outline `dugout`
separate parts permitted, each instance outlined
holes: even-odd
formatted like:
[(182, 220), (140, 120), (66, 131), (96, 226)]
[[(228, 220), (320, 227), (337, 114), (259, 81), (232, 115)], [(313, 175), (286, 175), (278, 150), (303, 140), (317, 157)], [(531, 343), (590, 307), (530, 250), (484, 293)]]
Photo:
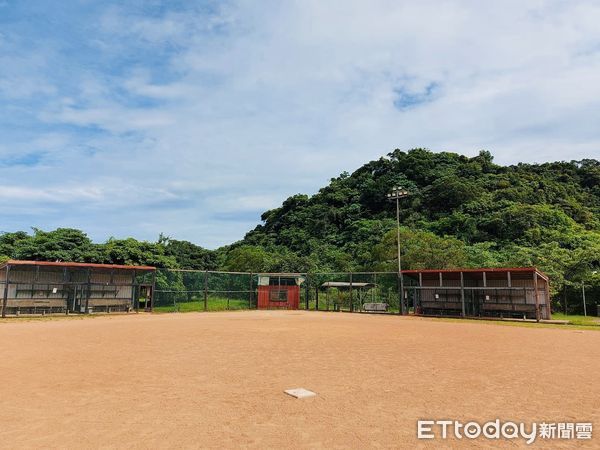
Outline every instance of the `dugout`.
[(402, 271), (403, 275), (413, 281), (410, 286), (405, 284), (405, 298), (412, 297), (416, 313), (426, 315), (460, 316), (467, 317), (491, 317), (531, 319), (551, 319), (551, 313), (548, 276), (536, 268), (492, 268), (486, 269), (409, 270)]
[(258, 275), (257, 298), (257, 309), (299, 309), (301, 286), (305, 281), (306, 277), (300, 275), (280, 274), (268, 274), (264, 275)]
[(155, 268), (150, 266), (133, 266), (83, 263), (10, 260), (0, 265), (0, 287), (2, 316), (26, 314), (111, 312), (139, 310), (140, 306), (145, 309), (151, 309), (155, 278)]

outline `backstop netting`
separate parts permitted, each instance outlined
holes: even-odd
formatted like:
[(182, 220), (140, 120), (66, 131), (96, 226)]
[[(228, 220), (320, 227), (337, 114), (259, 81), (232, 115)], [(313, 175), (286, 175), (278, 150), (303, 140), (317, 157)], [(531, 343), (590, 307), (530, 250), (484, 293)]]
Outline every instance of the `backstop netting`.
[(256, 304), (254, 275), (249, 273), (183, 270), (165, 269), (159, 269), (157, 272), (154, 296), (154, 310), (160, 312), (214, 311), (240, 309), (256, 309)]
[(400, 309), (399, 279), (397, 273), (379, 272), (363, 272), (361, 273), (321, 273), (309, 274), (307, 278), (308, 286), (307, 292), (308, 298), (308, 310), (330, 311), (398, 313)]
[[(158, 269), (156, 276), (156, 285), (154, 295), (154, 311), (163, 312), (210, 311), (265, 308), (274, 309), (294, 309), (330, 311), (400, 313), (400, 293), (399, 279), (396, 273), (388, 272), (285, 274), (251, 273), (164, 269)], [(410, 306), (410, 292), (407, 290), (407, 302)]]

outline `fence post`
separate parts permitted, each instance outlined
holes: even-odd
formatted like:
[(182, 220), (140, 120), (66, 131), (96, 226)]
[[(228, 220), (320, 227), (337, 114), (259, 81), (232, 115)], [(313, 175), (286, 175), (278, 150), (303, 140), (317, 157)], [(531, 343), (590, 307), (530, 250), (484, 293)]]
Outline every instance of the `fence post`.
[(150, 312), (152, 312), (154, 308), (155, 295), (156, 277), (156, 271), (155, 269), (152, 273), (152, 283), (150, 295)]
[(584, 316), (587, 316), (586, 297), (585, 290), (585, 284), (586, 283), (582, 282), (582, 294), (583, 306)]
[(253, 295), (253, 274), (251, 271), (250, 276), (250, 283), (249, 298), (249, 302), (248, 309), (252, 309)]
[(465, 317), (465, 300), (464, 281), (464, 276), (463, 272), (460, 272), (460, 278), (461, 296), (462, 316), (463, 317)]
[(352, 272), (350, 272), (349, 277), (350, 286), (349, 287), (350, 307), (350, 312), (353, 312), (354, 308), (353, 307), (353, 276)]
[(319, 290), (318, 286), (315, 286), (315, 310), (318, 311), (319, 311)]
[(423, 291), (423, 287), (422, 272), (419, 272), (419, 279), (418, 284), (419, 282), (418, 299), (418, 307), (419, 308), (415, 307), (415, 314), (417, 314), (417, 309), (419, 310), (418, 313), (422, 314)]
[[(89, 299), (91, 295), (91, 269), (90, 267), (87, 271), (87, 277), (85, 293), (86, 297), (85, 302), (85, 314), (88, 314), (89, 310)], [(134, 297), (131, 298), (135, 304), (135, 287), (132, 286), (132, 292), (134, 296)], [(135, 269), (133, 272), (133, 276), (135, 277)], [(135, 279), (134, 277), (134, 281), (135, 283)], [(137, 310), (136, 308), (136, 312), (138, 312)]]
[(533, 280), (534, 288), (534, 296), (536, 308), (536, 321), (539, 322), (540, 318), (539, 298), (538, 287), (538, 277), (537, 272), (538, 271), (534, 272)]
[(204, 310), (206, 313), (207, 309), (208, 291), (208, 272), (209, 271), (205, 270), (204, 283)]
[(305, 310), (309, 311), (309, 285), (308, 274), (306, 274), (305, 287)]

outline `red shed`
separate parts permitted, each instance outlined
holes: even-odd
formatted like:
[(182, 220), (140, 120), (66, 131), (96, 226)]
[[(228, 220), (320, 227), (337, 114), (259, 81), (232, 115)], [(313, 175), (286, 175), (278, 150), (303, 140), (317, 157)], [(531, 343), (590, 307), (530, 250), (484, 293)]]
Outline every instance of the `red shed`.
[(304, 278), (300, 276), (270, 276), (259, 276), (258, 285), (258, 301), (257, 303), (258, 309), (298, 309), (300, 300), (300, 285), (304, 282)]

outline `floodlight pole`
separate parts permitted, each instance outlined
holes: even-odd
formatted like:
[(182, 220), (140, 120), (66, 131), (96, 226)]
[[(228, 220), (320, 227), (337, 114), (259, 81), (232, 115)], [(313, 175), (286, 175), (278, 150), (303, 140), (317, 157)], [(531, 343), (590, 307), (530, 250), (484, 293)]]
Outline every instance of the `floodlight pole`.
[(396, 201), (396, 208), (397, 230), (397, 252), (398, 270), (398, 274), (400, 282), (400, 312), (403, 316), (407, 313), (404, 298), (404, 283), (402, 271), (401, 255), (400, 232), (400, 227), (399, 200), (408, 196), (410, 192), (400, 187), (394, 187), (391, 193), (387, 194), (388, 199)]
[(404, 298), (404, 284), (402, 270), (401, 257), (400, 234), (400, 227), (399, 204), (399, 198), (400, 197), (396, 196), (396, 202), (397, 234), (397, 251), (398, 271), (400, 279), (401, 294), (400, 296), (401, 306), (400, 311), (402, 315), (406, 315), (406, 310)]

